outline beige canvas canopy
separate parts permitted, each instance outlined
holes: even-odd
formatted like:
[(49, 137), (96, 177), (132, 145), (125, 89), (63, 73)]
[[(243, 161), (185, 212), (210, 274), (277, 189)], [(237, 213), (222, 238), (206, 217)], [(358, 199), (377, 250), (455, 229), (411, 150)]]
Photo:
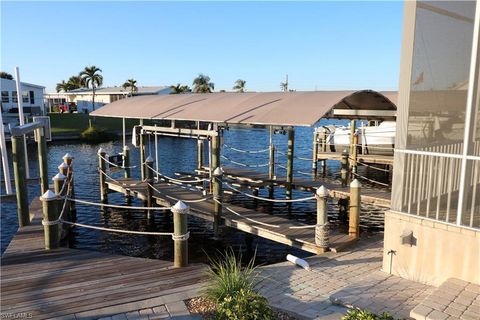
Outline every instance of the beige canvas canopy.
[(396, 110), (396, 92), (377, 92), (368, 90), (360, 91), (324, 91), (302, 92), (266, 92), (192, 94), (178, 94), (141, 96), (128, 98), (108, 104), (90, 114), (94, 116), (145, 119), (185, 120), (220, 123), (291, 126), (312, 126), (322, 118), (375, 119), (394, 119)]

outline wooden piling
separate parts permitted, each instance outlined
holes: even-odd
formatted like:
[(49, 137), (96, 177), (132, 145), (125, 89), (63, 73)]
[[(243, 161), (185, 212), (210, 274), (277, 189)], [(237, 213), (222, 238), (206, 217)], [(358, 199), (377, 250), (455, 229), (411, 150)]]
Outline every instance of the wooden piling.
[[(154, 192), (152, 186), (154, 182), (153, 162), (153, 158), (149, 155), (145, 161), (146, 166), (147, 191), (147, 202), (146, 200), (147, 207), (153, 207), (155, 202), (153, 196)], [(147, 214), (149, 219), (151, 216), (151, 210), (148, 210)]]
[(357, 168), (358, 150), (358, 133), (356, 132), (353, 136), (353, 140), (352, 144), (353, 144), (352, 148), (351, 159), (351, 168), (352, 176), (357, 173)]
[(39, 171), (40, 175), (41, 194), (44, 194), (48, 189), (49, 184), (48, 179), (48, 174), (47, 151), (47, 145), (43, 127), (41, 127), (36, 129), (36, 136), (38, 140), (37, 142), (38, 150)]
[(65, 190), (62, 190), (66, 179), (66, 176), (61, 173), (57, 173), (53, 178), (52, 180), (54, 181), (54, 191), (57, 195), (62, 196), (63, 196), (63, 191)]
[(361, 186), (360, 182), (355, 178), (350, 184), (350, 195), (349, 218), (349, 235), (352, 236), (356, 239), (358, 239), (360, 235), (359, 225), (360, 219), (360, 212), (361, 208), (360, 206), (361, 202), (360, 201), (361, 199), (360, 194), (361, 190)]
[(318, 139), (319, 135), (317, 131), (318, 130), (314, 130), (313, 139), (313, 143), (312, 166), (312, 170), (315, 176), (317, 173), (318, 153)]
[(174, 267), (188, 267), (188, 239), (189, 235), (188, 230), (188, 218), (189, 208), (186, 204), (179, 200), (172, 208), (174, 223), (174, 233), (173, 237), (174, 241)]
[(59, 211), (60, 207), (58, 197), (53, 191), (47, 190), (41, 197), (43, 212), (43, 219), (42, 223), (44, 227), (45, 250), (49, 250), (54, 249), (59, 247), (59, 224), (57, 220), (59, 216)]
[(292, 199), (292, 193), (293, 173), (293, 169), (294, 147), (294, 128), (289, 126), (288, 130), (288, 134), (287, 155), (287, 167), (286, 188), (286, 198), (288, 199)]
[(350, 142), (349, 153), (352, 154), (353, 154), (353, 141), (356, 130), (356, 120), (351, 120), (350, 129)]
[(217, 130), (217, 135), (213, 136), (212, 139), (212, 145), (211, 143), (212, 152), (211, 150), (212, 156), (212, 167), (215, 171), (215, 168), (219, 168), (220, 166), (220, 156), (221, 152), (220, 145), (220, 136)]
[(200, 170), (203, 168), (203, 140), (199, 139), (197, 139), (197, 169)]
[(223, 170), (218, 166), (213, 173), (213, 187), (214, 209), (214, 223), (213, 228), (215, 237), (218, 237), (220, 233), (219, 228), (221, 221), (222, 210), (223, 192)]
[(315, 229), (315, 241), (316, 245), (322, 248), (327, 249), (329, 246), (329, 237), (328, 214), (328, 210), (327, 199), (329, 194), (328, 190), (324, 186), (320, 186), (316, 191), (317, 209), (317, 223)]
[(275, 147), (272, 142), (269, 147), (269, 179), (271, 182), (268, 188), (269, 192), (269, 198), (273, 198), (274, 192), (274, 183), (272, 182), (275, 178)]
[[(325, 153), (326, 151), (327, 153), (327, 133), (325, 129), (322, 130), (321, 141), (321, 152)], [(326, 172), (326, 161), (324, 158), (322, 161), (321, 159), (322, 173), (323, 174), (327, 173)]]
[[(75, 197), (74, 177), (73, 168), (73, 156), (72, 156), (68, 153), (66, 153), (63, 157), (64, 163), (68, 165), (67, 175), (66, 178), (68, 182), (69, 186), (69, 187), (66, 191), (68, 195), (69, 196), (73, 198)], [(76, 206), (74, 201), (69, 201), (68, 205), (69, 207), (69, 212), (70, 216), (69, 217), (71, 221), (76, 221)]]
[(140, 157), (141, 177), (142, 181), (145, 180), (146, 176), (145, 157), (145, 136), (142, 132), (139, 137), (139, 147)]
[(129, 178), (131, 177), (130, 162), (130, 148), (126, 145), (124, 145), (123, 148), (123, 154), (122, 152), (123, 157), (124, 175), (125, 178)]
[(30, 224), (30, 220), (28, 204), (28, 191), (26, 181), (26, 175), (25, 152), (24, 154), (25, 146), (25, 142), (23, 136), (12, 136), (11, 139), (12, 147), (13, 169), (14, 173), (15, 185), (17, 204), (17, 210), (19, 226), (20, 227), (26, 226)]
[(97, 152), (99, 156), (99, 166), (98, 170), (99, 170), (100, 191), (100, 197), (102, 202), (106, 202), (108, 199), (108, 191), (106, 181), (106, 160), (105, 162), (106, 153), (101, 147)]
[(348, 150), (344, 150), (342, 154), (341, 165), (341, 179), (342, 187), (346, 187), (348, 183), (348, 161), (349, 155), (347, 151)]
[(61, 173), (66, 176), (68, 175), (68, 171), (69, 167), (65, 162), (62, 162), (58, 167), (58, 172)]

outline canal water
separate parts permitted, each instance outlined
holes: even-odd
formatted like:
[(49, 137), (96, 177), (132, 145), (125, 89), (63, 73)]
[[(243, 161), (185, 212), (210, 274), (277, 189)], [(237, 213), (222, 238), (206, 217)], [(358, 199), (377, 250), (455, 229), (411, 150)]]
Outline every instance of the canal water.
[[(230, 228), (226, 229), (220, 239), (214, 239), (212, 224), (201, 219), (190, 216), (189, 221), (190, 238), (189, 243), (189, 256), (191, 262), (208, 262), (208, 258), (231, 248), (237, 253), (241, 253), (246, 260), (256, 251), (256, 262), (263, 264), (283, 261), (288, 253), (303, 257), (311, 254)], [(73, 248), (93, 250), (130, 256), (169, 260), (173, 260), (173, 240), (169, 237), (130, 235), (100, 231), (76, 227), (70, 244)], [(57, 167), (62, 161), (62, 157), (67, 152), (74, 156), (75, 184), (76, 198), (99, 202), (98, 164), (97, 151), (101, 146), (110, 156), (122, 151), (122, 141), (118, 141), (98, 144), (89, 144), (72, 141), (68, 142), (51, 142), (48, 146), (48, 159), (49, 175), (53, 177), (57, 172)], [(156, 213), (153, 219), (147, 219), (144, 212), (119, 210), (102, 211), (97, 207), (77, 205), (77, 218), (80, 223), (119, 229), (145, 231), (173, 231), (173, 224), (170, 217), (160, 212)], [(176, 172), (192, 172), (196, 167), (196, 140), (170, 137), (158, 137), (160, 171), (164, 174), (172, 175)], [(243, 129), (231, 128), (224, 133), (224, 143), (237, 149), (250, 150), (258, 150), (267, 148), (269, 143), (269, 132), (264, 129)], [(293, 203), (290, 212), (285, 204), (259, 201), (257, 205), (259, 210), (283, 216), (310, 224), (314, 224), (316, 211), (315, 201)], [(16, 205), (15, 200), (1, 200), (1, 252), (3, 253), (18, 228)], [(371, 206), (362, 206), (361, 231), (364, 236), (369, 234), (383, 232), (384, 209)], [(295, 133), (295, 155), (304, 158), (312, 158), (313, 128), (297, 127)], [(268, 152), (258, 153), (242, 153), (223, 147), (221, 153), (229, 158), (245, 164), (259, 164), (268, 163)], [(275, 134), (273, 139), (277, 149), (277, 176), (285, 176), (286, 156), (281, 154), (287, 150), (287, 136), (282, 134)], [(295, 175), (300, 178), (311, 178), (311, 161), (295, 159), (294, 165)], [(344, 224), (338, 216), (338, 204), (332, 199), (329, 204), (329, 218), (334, 227), (346, 230)], [(38, 178), (37, 150), (35, 145), (29, 145), (30, 175)], [(252, 199), (241, 195), (231, 195), (227, 201), (243, 206), (253, 208), (255, 204)], [(338, 181), (340, 166), (337, 161), (328, 161), (326, 178)], [(376, 180), (386, 182), (386, 178), (382, 172), (365, 172), (366, 168), (359, 167), (359, 173)], [(40, 195), (39, 182), (28, 182), (29, 200)], [(124, 196), (113, 192), (109, 197), (109, 204), (124, 204)], [(139, 163), (139, 151), (131, 145), (131, 166)], [(155, 158), (154, 140), (152, 136), (146, 152)], [(312, 194), (294, 190), (294, 198), (310, 196)], [(284, 198), (284, 189), (278, 187), (275, 192), (275, 198)], [(139, 169), (132, 169), (133, 177), (140, 177)], [(237, 166), (222, 159), (222, 166)], [(255, 170), (267, 172), (269, 167), (262, 167)], [(260, 196), (266, 196), (267, 190), (260, 190)], [(2, 176), (1, 194), (5, 194)], [(140, 201), (134, 200), (133, 205), (143, 205)], [(124, 172), (116, 172), (113, 176), (122, 176)], [(205, 164), (208, 158), (205, 152)]]

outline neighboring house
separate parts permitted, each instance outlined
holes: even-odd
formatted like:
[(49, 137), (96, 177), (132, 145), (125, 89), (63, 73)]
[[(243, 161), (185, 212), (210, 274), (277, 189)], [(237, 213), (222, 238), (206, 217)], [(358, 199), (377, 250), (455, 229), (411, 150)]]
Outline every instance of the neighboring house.
[[(44, 91), (45, 87), (28, 83), (21, 82), (22, 92), (23, 109), (25, 115), (40, 115), (43, 111)], [(1, 81), (1, 108), (3, 113), (7, 114), (18, 114), (17, 94), (16, 81), (2, 78)]]
[[(58, 93), (49, 93), (45, 95), (45, 102), (48, 107), (56, 106), (66, 104), (68, 105), (75, 104), (79, 112), (89, 112), (94, 110), (92, 99), (93, 96), (92, 89), (88, 88), (81, 88), (70, 91)], [(104, 105), (127, 97), (131, 95), (131, 92), (129, 88), (125, 89), (122, 87), (104, 87), (95, 89), (95, 109), (96, 109)], [(143, 95), (147, 95), (170, 94), (171, 90), (170, 86), (139, 86), (133, 96)]]
[[(480, 279), (480, 93), (478, 89), (480, 81), (480, 14), (474, 15), (480, 8), (480, 3), (475, 1), (417, 2), (406, 1), (405, 6), (399, 97), (397, 104), (397, 123), (391, 205), (391, 210), (385, 214), (385, 232), (383, 270), (413, 280), (438, 286), (448, 278), (457, 278), (479, 284)], [(432, 130), (432, 139), (426, 139), (427, 130)], [(432, 119), (435, 125), (429, 128)]]

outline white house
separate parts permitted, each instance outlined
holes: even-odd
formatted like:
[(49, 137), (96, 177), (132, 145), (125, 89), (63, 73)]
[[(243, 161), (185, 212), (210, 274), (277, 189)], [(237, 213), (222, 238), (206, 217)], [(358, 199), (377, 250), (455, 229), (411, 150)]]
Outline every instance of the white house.
[[(21, 81), (22, 93), (23, 109), (25, 115), (40, 115), (43, 111), (44, 91), (45, 87), (43, 86), (22, 82)], [(2, 78), (1, 81), (1, 109), (4, 114), (18, 114), (17, 94), (16, 81)]]
[[(102, 106), (109, 103), (125, 98), (131, 94), (130, 89), (125, 89), (122, 87), (104, 87), (95, 89), (95, 108), (93, 108), (93, 93), (91, 88), (81, 88), (66, 92), (56, 93), (49, 93), (45, 95), (45, 100), (48, 107), (56, 106), (66, 104), (74, 104), (79, 112), (89, 112)], [(141, 95), (147, 95), (170, 94), (172, 89), (168, 86), (139, 86), (133, 94), (134, 96)]]

